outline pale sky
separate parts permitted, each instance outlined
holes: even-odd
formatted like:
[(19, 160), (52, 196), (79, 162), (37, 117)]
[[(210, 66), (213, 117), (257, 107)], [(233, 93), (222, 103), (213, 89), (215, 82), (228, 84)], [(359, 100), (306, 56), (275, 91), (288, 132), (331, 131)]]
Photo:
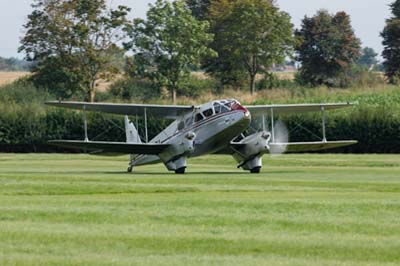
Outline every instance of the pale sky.
[[(302, 19), (305, 15), (312, 16), (320, 9), (326, 9), (332, 13), (340, 11), (344, 11), (351, 15), (352, 24), (358, 38), (360, 38), (364, 46), (368, 46), (373, 48), (380, 54), (382, 50), (381, 39), (379, 35), (384, 26), (386, 20), (390, 15), (390, 11), (388, 5), (395, 0), (277, 0), (279, 7), (283, 10), (289, 13), (292, 17), (292, 22), (299, 28)], [(27, 16), (32, 10), (30, 6), (33, 0), (0, 0), (0, 57), (15, 57), (22, 58), (23, 55), (17, 53), (20, 38), (23, 36), (23, 29), (22, 25), (26, 22)], [(132, 12), (131, 17), (144, 17), (149, 3), (156, 2), (153, 0), (109, 0), (109, 3), (113, 5), (123, 4), (132, 8)]]

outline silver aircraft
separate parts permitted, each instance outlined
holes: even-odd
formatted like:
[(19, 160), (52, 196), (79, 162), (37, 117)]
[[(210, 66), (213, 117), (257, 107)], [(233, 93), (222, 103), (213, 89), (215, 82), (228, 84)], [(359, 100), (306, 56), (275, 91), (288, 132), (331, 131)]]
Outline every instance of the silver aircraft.
[[(262, 157), (266, 154), (278, 154), (286, 152), (300, 152), (313, 151), (348, 146), (358, 142), (353, 140), (341, 141), (328, 141), (325, 132), (325, 111), (352, 106), (352, 103), (324, 104), (270, 105), (252, 106), (244, 106), (234, 99), (213, 101), (199, 106), (124, 104), (73, 102), (63, 102), (59, 101), (47, 102), (48, 105), (73, 109), (83, 110), (84, 130), (85, 135), (84, 140), (60, 140), (50, 141), (51, 144), (67, 148), (81, 149), (96, 154), (119, 155), (130, 154), (128, 172), (132, 172), (133, 167), (163, 162), (168, 170), (180, 174), (185, 173), (188, 158), (211, 154), (221, 154), (232, 155), (237, 162), (239, 168), (255, 173), (259, 173), (262, 166)], [(277, 115), (304, 112), (321, 112), (322, 136), (321, 141), (311, 142), (288, 142), (288, 131), (281, 121), (275, 121)], [(88, 140), (86, 111), (93, 111), (124, 115), (126, 138), (126, 142), (115, 142), (93, 141)], [(175, 119), (170, 125), (152, 139), (148, 141), (148, 131), (147, 126), (148, 116), (152, 116)], [(137, 129), (128, 116), (144, 116), (144, 138), (140, 136)]]

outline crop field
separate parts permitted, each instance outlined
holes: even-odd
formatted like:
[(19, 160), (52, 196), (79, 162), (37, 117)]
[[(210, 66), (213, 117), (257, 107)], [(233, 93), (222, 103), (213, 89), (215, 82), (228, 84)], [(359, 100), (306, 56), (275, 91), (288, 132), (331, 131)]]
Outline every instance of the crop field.
[(400, 155), (287, 155), (264, 160), (265, 167), (260, 175), (252, 175), (237, 169), (231, 157), (209, 156), (190, 160), (186, 176), (168, 173), (162, 165), (137, 168), (133, 174), (126, 174), (127, 158), (92, 157), (87, 155), (26, 155), (0, 154), (0, 265), (202, 265), (400, 265)]
[(8, 84), (13, 82), (18, 79), (23, 77), (29, 75), (29, 72), (6, 72), (0, 71), (0, 86)]

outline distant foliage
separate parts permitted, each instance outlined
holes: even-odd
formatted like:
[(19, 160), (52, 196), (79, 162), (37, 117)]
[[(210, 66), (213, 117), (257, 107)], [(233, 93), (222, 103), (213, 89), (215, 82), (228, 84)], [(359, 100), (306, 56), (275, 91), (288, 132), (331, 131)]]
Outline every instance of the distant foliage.
[(360, 40), (355, 36), (354, 31), (351, 25), (350, 18), (345, 12), (339, 12), (333, 15), (324, 10), (320, 10), (315, 16), (311, 17), (306, 16), (303, 20), (301, 29), (296, 31), (297, 44), (296, 48), (297, 58), (301, 65), (299, 76), (302, 83), (316, 86), (321, 85), (345, 87), (349, 85), (346, 73), (356, 61), (360, 54)]
[(6, 58), (0, 57), (0, 71), (29, 71), (33, 65), (33, 63), (30, 63), (26, 61), (11, 57), (12, 58)]
[(361, 55), (357, 62), (358, 65), (363, 66), (369, 69), (369, 68), (374, 67), (378, 64), (378, 60), (377, 59), (378, 53), (376, 53), (374, 49), (369, 47), (364, 47), (361, 52)]
[(372, 71), (364, 65), (356, 65), (354, 64), (347, 73), (345, 77), (349, 80), (345, 82), (351, 87), (362, 87), (360, 88), (379, 86), (386, 83), (384, 76), (380, 74), (382, 73)]
[(133, 77), (129, 77), (122, 79), (115, 82), (109, 87), (108, 93), (115, 99), (126, 101), (138, 101), (142, 102), (151, 99), (156, 99), (161, 97), (161, 92), (159, 87), (154, 85), (150, 80), (137, 78)]
[(192, 14), (196, 19), (201, 20), (205, 20), (208, 16), (208, 11), (209, 7), (211, 4), (211, 0), (186, 0), (186, 3), (191, 11), (192, 11)]
[(181, 93), (183, 96), (195, 98), (200, 96), (205, 93), (218, 93), (219, 88), (219, 84), (215, 79), (209, 78), (201, 79), (192, 75), (183, 83)]
[(257, 83), (257, 89), (260, 90), (268, 89), (283, 88), (287, 89), (292, 88), (298, 88), (299, 86), (296, 82), (295, 80), (283, 79), (278, 78), (276, 74), (274, 73), (266, 73), (263, 78), (259, 81)]
[(256, 88), (256, 82), (255, 78), (258, 73), (266, 73), (272, 65), (284, 62), (285, 57), (290, 56), (293, 43), (293, 26), (290, 21), (290, 16), (286, 13), (282, 11), (270, 1), (248, 0), (242, 0), (240, 1), (213, 1), (209, 11), (212, 24), (212, 31), (216, 37), (210, 46), (219, 53), (219, 57), (208, 60), (206, 67), (208, 72), (224, 81), (228, 76), (232, 80), (237, 79), (246, 74), (250, 84), (250, 92), (253, 94)]
[(0, 87), (0, 107), (4, 110), (9, 110), (14, 104), (23, 105), (35, 105), (42, 106), (45, 101), (51, 97), (51, 96), (47, 91), (43, 89), (39, 89), (27, 78), (22, 78), (10, 84), (4, 85)]
[(120, 68), (115, 65), (116, 59), (122, 51), (118, 46), (118, 42), (124, 39), (123, 29), (129, 24), (126, 17), (130, 9), (120, 5), (117, 9), (108, 9), (106, 0), (54, 0), (50, 1), (44, 0), (34, 0), (32, 6), (34, 10), (28, 17), (28, 21), (24, 26), (26, 32), (21, 41), (20, 51), (25, 53), (27, 60), (36, 62), (33, 72), (32, 80), (40, 87), (45, 87), (57, 94), (61, 98), (67, 98), (79, 91), (84, 92), (86, 100), (94, 101), (96, 92), (96, 83), (99, 78), (107, 79), (119, 72)]
[(386, 20), (386, 24), (381, 35), (383, 39), (384, 50), (382, 55), (385, 60), (384, 60), (383, 64), (386, 75), (390, 83), (397, 84), (400, 82), (400, 0), (397, 0), (391, 4), (391, 8), (393, 15), (393, 17)]
[(198, 21), (192, 15), (185, 2), (182, 0), (171, 2), (164, 0), (158, 0), (154, 5), (150, 5), (146, 20), (140, 19), (135, 19), (133, 27), (129, 33), (131, 40), (127, 45), (135, 53), (134, 60), (134, 65), (136, 74), (143, 78), (147, 78), (151, 80), (160, 87), (166, 87), (171, 94), (175, 104), (177, 95), (181, 93), (183, 83), (189, 78), (193, 66), (199, 66), (202, 58), (206, 56), (214, 56), (217, 54), (207, 46), (214, 36), (208, 33), (209, 25), (208, 21)]

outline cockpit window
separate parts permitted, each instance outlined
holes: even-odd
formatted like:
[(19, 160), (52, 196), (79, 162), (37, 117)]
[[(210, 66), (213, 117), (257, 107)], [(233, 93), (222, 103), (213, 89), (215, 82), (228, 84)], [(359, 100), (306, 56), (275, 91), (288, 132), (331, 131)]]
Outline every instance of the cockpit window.
[(212, 109), (208, 109), (204, 111), (203, 114), (205, 117), (209, 117), (213, 115), (213, 110)]
[(214, 102), (214, 106), (215, 112), (216, 114), (228, 112), (230, 109), (230, 107), (226, 106), (227, 102), (223, 101), (221, 101), (222, 104), (216, 102), (215, 104)]
[(203, 115), (200, 113), (198, 113), (195, 117), (195, 122), (196, 122), (200, 121), (204, 119)]

